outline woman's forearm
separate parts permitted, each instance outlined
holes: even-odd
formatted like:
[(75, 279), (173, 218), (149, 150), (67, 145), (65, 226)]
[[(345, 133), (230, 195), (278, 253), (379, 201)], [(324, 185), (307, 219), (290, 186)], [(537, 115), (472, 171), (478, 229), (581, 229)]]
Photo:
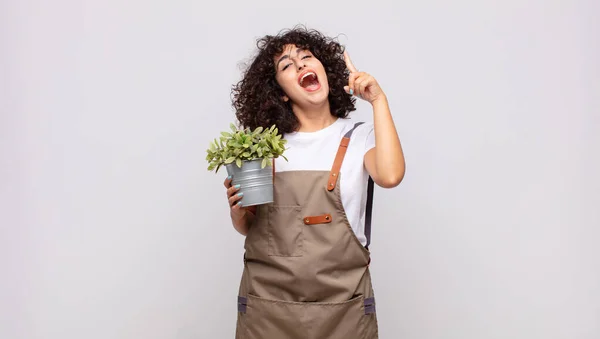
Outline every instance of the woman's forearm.
[(245, 236), (248, 234), (248, 231), (252, 222), (254, 218), (254, 214), (248, 210), (244, 213), (242, 217), (240, 217), (236, 218), (233, 213), (230, 213), (231, 219), (232, 219), (232, 223), (237, 232)]
[(386, 185), (392, 187), (397, 185), (403, 180), (405, 169), (405, 164), (404, 157), (401, 145), (389, 107), (387, 99), (383, 94), (381, 98), (373, 102), (374, 124), (374, 131), (376, 144), (375, 155), (375, 164), (377, 175)]

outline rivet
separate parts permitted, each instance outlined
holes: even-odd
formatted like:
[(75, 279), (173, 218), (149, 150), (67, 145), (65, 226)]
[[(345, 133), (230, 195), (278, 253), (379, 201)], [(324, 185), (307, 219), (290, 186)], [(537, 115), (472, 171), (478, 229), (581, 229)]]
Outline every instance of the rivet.
[(329, 186), (333, 186), (333, 183), (330, 183)]
[(328, 220), (331, 218), (328, 216), (326, 216), (325, 219)]
[(309, 223), (310, 220), (307, 218), (306, 220), (305, 218), (305, 223)]
[(336, 175), (336, 173), (334, 173), (331, 175), (335, 177)]

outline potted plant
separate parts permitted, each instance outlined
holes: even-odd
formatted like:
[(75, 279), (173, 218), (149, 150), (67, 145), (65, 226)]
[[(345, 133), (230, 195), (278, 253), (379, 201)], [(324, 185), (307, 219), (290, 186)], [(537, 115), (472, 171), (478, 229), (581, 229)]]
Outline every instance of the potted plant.
[(244, 129), (237, 129), (234, 124), (230, 124), (231, 132), (221, 132), (221, 136), (210, 143), (206, 158), (209, 163), (208, 170), (217, 173), (222, 166), (226, 167), (228, 175), (232, 176), (232, 184), (241, 186), (240, 190), (244, 195), (243, 207), (269, 203), (273, 202), (273, 159), (281, 156), (287, 161), (284, 155), (286, 141), (279, 133), (275, 125), (267, 129), (259, 127), (252, 131), (248, 128)]

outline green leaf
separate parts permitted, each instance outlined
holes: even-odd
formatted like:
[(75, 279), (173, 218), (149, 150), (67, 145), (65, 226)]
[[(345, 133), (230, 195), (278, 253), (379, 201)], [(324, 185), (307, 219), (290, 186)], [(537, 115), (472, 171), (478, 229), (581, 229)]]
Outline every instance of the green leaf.
[(283, 139), (275, 123), (267, 128), (259, 126), (254, 129), (239, 127), (231, 123), (231, 132), (221, 132), (219, 138), (214, 140), (206, 151), (206, 160), (209, 164), (208, 168), (218, 171), (221, 166), (227, 164), (235, 163), (238, 167), (242, 167), (244, 161), (258, 159), (262, 159), (261, 167), (273, 164), (272, 159), (281, 156), (287, 161), (288, 159), (282, 154), (286, 150), (285, 145), (287, 140)]

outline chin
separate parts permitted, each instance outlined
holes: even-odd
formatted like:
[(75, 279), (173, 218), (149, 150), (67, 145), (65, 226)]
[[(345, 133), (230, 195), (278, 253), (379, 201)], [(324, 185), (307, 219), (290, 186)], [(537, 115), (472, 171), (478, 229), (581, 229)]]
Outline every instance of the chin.
[(329, 94), (329, 87), (327, 86), (322, 86), (316, 94), (316, 97), (318, 97), (322, 99), (327, 99)]
[(311, 104), (318, 105), (320, 105), (328, 101), (328, 92), (321, 92), (316, 95), (308, 100)]

